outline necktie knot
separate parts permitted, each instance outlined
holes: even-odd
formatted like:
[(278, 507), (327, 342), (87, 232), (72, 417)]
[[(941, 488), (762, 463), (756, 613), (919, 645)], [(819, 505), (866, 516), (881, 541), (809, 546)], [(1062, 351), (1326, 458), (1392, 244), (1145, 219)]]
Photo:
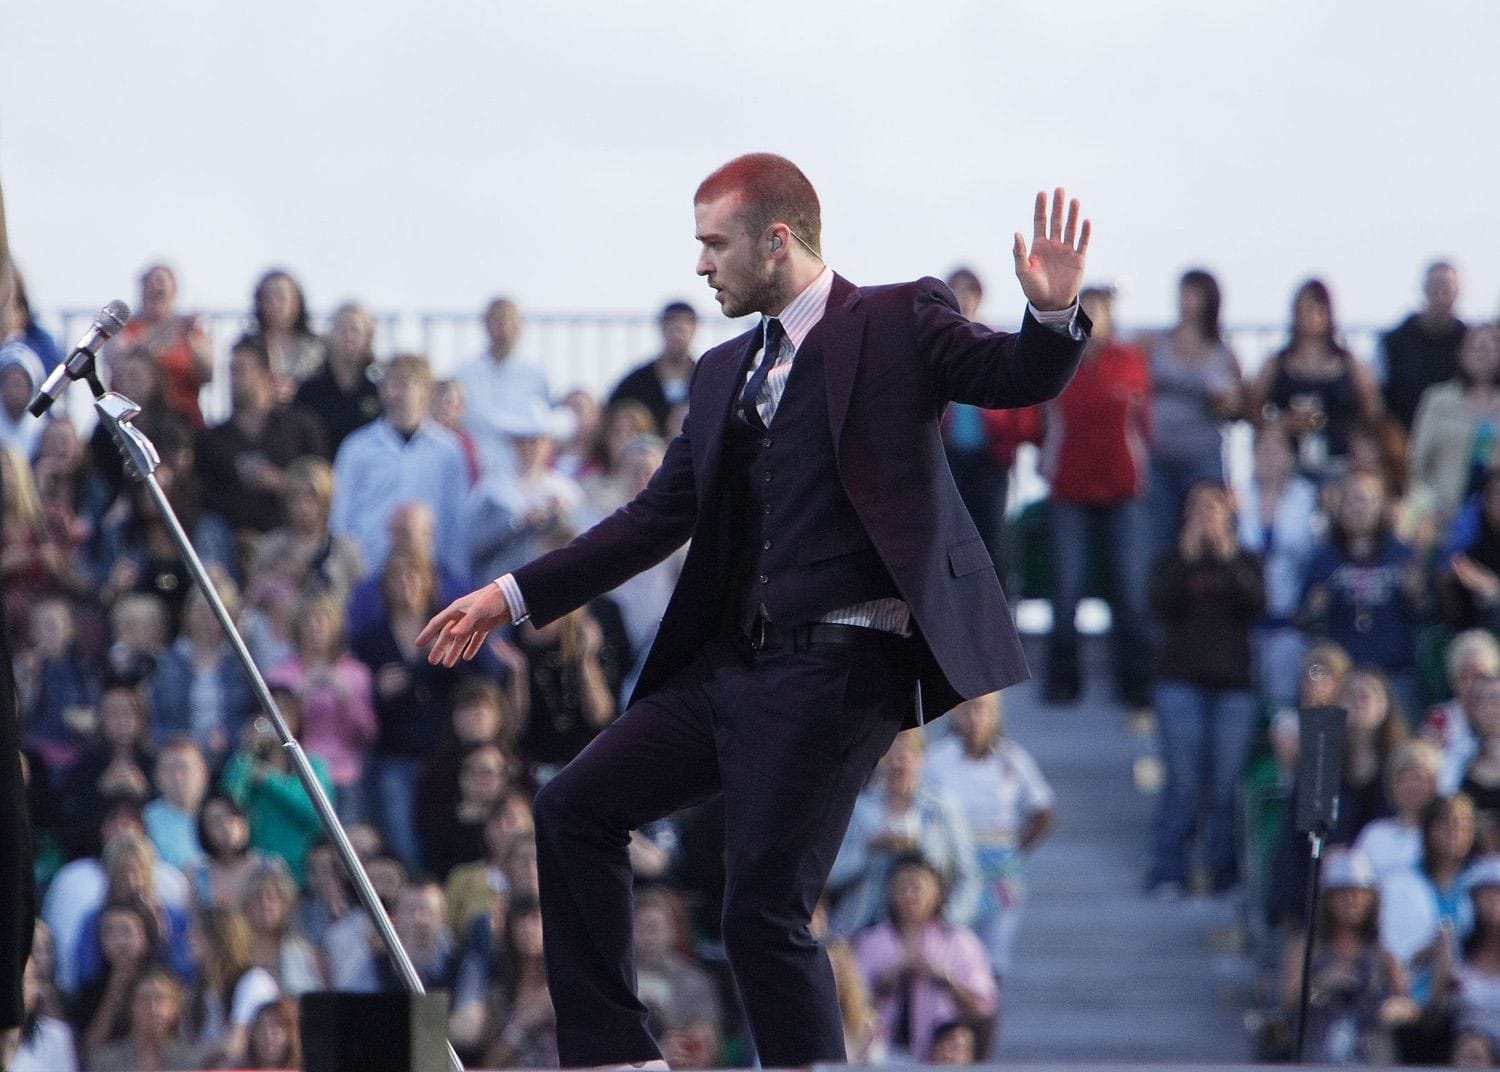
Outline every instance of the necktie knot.
[(775, 364), (782, 348), (782, 342), (786, 337), (784, 327), (777, 317), (767, 317), (764, 321), (764, 330), (761, 360), (746, 384), (741, 396), (740, 405), (744, 418), (753, 425), (765, 427), (759, 411), (759, 399), (770, 371)]

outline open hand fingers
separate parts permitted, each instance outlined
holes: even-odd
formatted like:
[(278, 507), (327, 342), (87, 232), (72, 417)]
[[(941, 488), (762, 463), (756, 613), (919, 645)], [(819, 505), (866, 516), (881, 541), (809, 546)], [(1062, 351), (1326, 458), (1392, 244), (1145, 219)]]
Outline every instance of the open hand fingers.
[(1045, 192), (1039, 191), (1036, 196), (1034, 211), (1034, 221), (1033, 244), (1042, 240), (1047, 237), (1047, 200)]
[(1054, 192), (1052, 210), (1048, 226), (1048, 238), (1061, 241), (1064, 221), (1065, 190), (1061, 187), (1057, 187)]
[(450, 606), (431, 619), (417, 636), (415, 642), (418, 647), (426, 646), (439, 636), (445, 626), (459, 613), (454, 606)]
[(1014, 234), (1013, 255), (1017, 272), (1023, 271), (1028, 259), (1027, 247), (1023, 236), (1019, 231)]
[(1081, 256), (1086, 254), (1091, 237), (1091, 221), (1086, 218), (1082, 222), (1080, 236), (1077, 251)]
[(1077, 229), (1080, 206), (1079, 200), (1075, 198), (1069, 201), (1066, 221), (1063, 232), (1063, 242), (1071, 248), (1075, 243), (1077, 236)]

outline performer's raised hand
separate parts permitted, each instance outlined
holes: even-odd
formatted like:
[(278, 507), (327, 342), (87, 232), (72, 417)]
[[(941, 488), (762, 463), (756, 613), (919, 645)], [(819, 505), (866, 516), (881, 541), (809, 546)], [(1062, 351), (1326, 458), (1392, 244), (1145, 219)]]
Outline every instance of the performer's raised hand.
[(506, 598), (497, 584), (491, 583), (454, 601), (430, 620), (416, 638), (418, 647), (433, 644), (428, 656), (429, 664), (453, 667), (460, 659), (473, 660), (490, 631), (511, 620), (512, 614)]
[(1027, 299), (1037, 310), (1050, 311), (1065, 309), (1075, 301), (1083, 283), (1085, 258), (1091, 235), (1091, 222), (1087, 219), (1080, 220), (1080, 205), (1077, 199), (1067, 201), (1064, 189), (1058, 186), (1053, 195), (1050, 216), (1046, 192), (1038, 192), (1035, 203), (1033, 240), (1029, 252), (1022, 233), (1016, 232), (1013, 250), (1016, 273)]

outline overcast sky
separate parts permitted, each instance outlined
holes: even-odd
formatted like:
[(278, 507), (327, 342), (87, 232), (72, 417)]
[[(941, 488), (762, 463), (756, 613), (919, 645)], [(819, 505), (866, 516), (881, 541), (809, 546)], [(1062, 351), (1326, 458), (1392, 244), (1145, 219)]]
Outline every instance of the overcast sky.
[(1008, 247), (1038, 187), (1066, 183), (1097, 224), (1090, 275), (1126, 284), (1120, 317), (1140, 324), (1169, 316), (1178, 272), (1199, 263), (1220, 274), (1230, 321), (1284, 321), (1292, 287), (1311, 272), (1330, 280), (1343, 321), (1388, 322), (1414, 303), (1422, 264), (1441, 253), (1464, 270), (1463, 309), (1471, 316), (1500, 312), (1500, 139), (1494, 132), (1500, 4), (1204, 0), (1136, 3), (898, 2), (615, 3), (400, 2), (14, 1), (3, 14), (4, 63), (0, 63), (0, 162), (16, 252), (38, 306), (97, 306), (116, 295), (134, 303), (138, 269), (157, 257), (177, 265), (189, 306), (244, 308), (255, 277), (273, 263), (293, 269), (320, 310), (351, 296), (384, 310), (468, 309), (503, 291), (535, 311), (640, 311), (684, 295), (707, 313), (715, 308), (694, 268), (690, 195), (701, 176), (739, 151), (774, 149), (798, 161), (821, 193), (828, 260), (857, 283), (909, 278), (970, 262), (989, 281), (988, 315), (1007, 320), (1020, 308)]

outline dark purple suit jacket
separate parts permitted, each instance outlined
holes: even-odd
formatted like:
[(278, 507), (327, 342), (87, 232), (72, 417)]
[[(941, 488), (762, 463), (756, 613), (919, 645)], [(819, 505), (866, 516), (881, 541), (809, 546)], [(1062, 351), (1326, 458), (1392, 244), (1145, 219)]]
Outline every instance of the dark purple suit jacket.
[[(1028, 315), (1019, 334), (997, 333), (962, 318), (950, 290), (936, 279), (861, 289), (836, 276), (821, 329), (829, 419), (839, 477), (872, 542), (910, 608), (921, 655), (922, 709), (933, 719), (965, 699), (998, 690), (1029, 676), (1008, 606), (983, 540), (963, 506), (945, 459), (938, 422), (949, 400), (995, 409), (1037, 404), (1056, 396), (1072, 378), (1083, 343), (1038, 324)], [(645, 696), (687, 665), (700, 646), (722, 629), (727, 532), (720, 505), (720, 461), (726, 426), (752, 349), (760, 344), (758, 327), (705, 353), (697, 365), (684, 432), (670, 444), (661, 467), (641, 495), (568, 545), (529, 564), (515, 574), (533, 620), (544, 625), (662, 559), (691, 537), (690, 552), (635, 690)], [(919, 719), (915, 703), (908, 724)]]

